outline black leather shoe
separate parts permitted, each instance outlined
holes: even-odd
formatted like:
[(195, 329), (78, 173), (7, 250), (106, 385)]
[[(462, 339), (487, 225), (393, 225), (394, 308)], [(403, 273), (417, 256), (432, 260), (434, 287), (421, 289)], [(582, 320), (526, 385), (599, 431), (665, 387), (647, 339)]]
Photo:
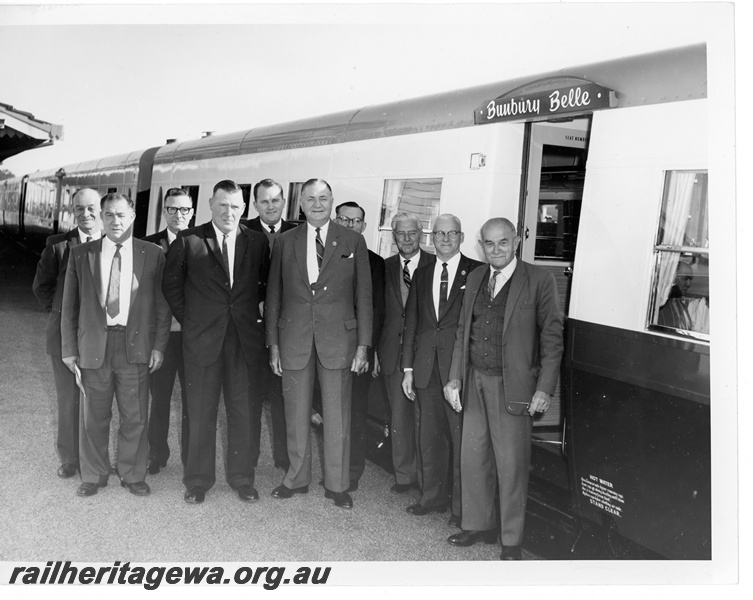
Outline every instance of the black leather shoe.
[(500, 556), (500, 560), (522, 560), (521, 546), (508, 546), (502, 545), (502, 548)]
[(64, 463), (58, 468), (57, 473), (58, 477), (65, 479), (70, 478), (74, 476), (78, 470), (77, 465), (70, 463)]
[(166, 467), (166, 461), (164, 462), (158, 460), (154, 460), (150, 459), (147, 468), (147, 472), (152, 475), (158, 474), (162, 468)]
[(294, 494), (306, 494), (309, 490), (309, 486), (304, 486), (297, 488), (290, 489), (283, 484), (275, 488), (271, 493), (271, 497), (278, 499), (287, 499), (291, 498)]
[(76, 496), (85, 497), (96, 495), (100, 487), (101, 488), (106, 487), (107, 483), (82, 483), (78, 488), (76, 492)]
[(350, 480), (350, 485), (346, 492), (351, 493), (357, 491), (359, 487), (359, 481), (357, 480)]
[(139, 496), (146, 496), (150, 494), (150, 489), (148, 485), (144, 481), (138, 482), (128, 483), (124, 481), (121, 481), (121, 487), (127, 487), (132, 494)]
[(448, 525), (452, 527), (461, 528), (461, 517), (457, 515), (451, 515), (451, 516), (448, 521)]
[(184, 497), (185, 502), (192, 504), (200, 504), (204, 502), (206, 490), (200, 486), (192, 486), (185, 492)]
[(406, 510), (409, 513), (415, 516), (423, 516), (433, 512), (440, 513), (440, 514), (445, 512), (448, 506), (444, 505), (429, 507), (425, 507), (417, 503), (407, 507)]
[(335, 505), (340, 508), (351, 509), (353, 506), (353, 501), (348, 492), (335, 492), (325, 489), (325, 498), (333, 500)]
[(236, 490), (240, 499), (245, 502), (255, 502), (259, 500), (259, 496), (258, 492), (252, 485), (248, 484), (244, 484)]
[(480, 541), (483, 541), (487, 544), (495, 544), (497, 540), (497, 529), (492, 530), (482, 531), (461, 531), (460, 533), (454, 534), (448, 537), (448, 541), (451, 545), (463, 547), (471, 546)]
[(417, 488), (417, 483), (413, 482), (415, 483), (403, 484), (396, 483), (390, 488), (390, 492), (394, 494), (401, 494), (406, 493), (412, 489)]

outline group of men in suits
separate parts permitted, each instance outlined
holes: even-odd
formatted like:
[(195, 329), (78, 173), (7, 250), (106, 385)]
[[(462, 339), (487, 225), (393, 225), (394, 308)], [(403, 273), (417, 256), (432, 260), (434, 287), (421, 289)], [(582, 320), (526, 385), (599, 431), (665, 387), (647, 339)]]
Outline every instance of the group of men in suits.
[[(440, 214), (431, 225), (435, 257), (420, 248), (423, 226), (414, 214), (399, 211), (390, 223), (398, 253), (385, 261), (365, 247), (365, 210), (352, 201), (338, 205), (333, 219), (334, 193), (326, 181), (312, 178), (301, 187), (300, 208), (307, 221), (297, 227), (281, 219), (285, 204), (282, 187), (272, 180), (263, 180), (252, 189), (258, 218), (242, 223), (245, 204), (241, 188), (229, 179), (216, 184), (210, 201), (211, 221), (188, 229), (195, 205), (185, 191), (175, 188), (165, 194), (163, 213), (168, 228), (142, 241), (133, 238), (134, 205), (127, 196), (81, 190), (73, 197), (78, 229), (49, 239), (38, 268), (33, 289), (50, 313), (47, 341), (58, 392), (60, 477), (82, 473), (78, 495), (89, 496), (107, 484), (109, 427), (113, 394), (120, 413), (117, 470), (121, 483), (137, 496), (150, 494), (144, 477), (164, 468), (170, 454), (167, 442), (170, 400), (177, 372), (183, 403), (181, 446), (186, 502), (198, 505), (215, 482), (216, 425), (220, 391), (224, 396), (228, 427), (227, 481), (244, 502), (259, 500), (253, 479), (259, 456), (262, 402), (270, 401), (274, 464), (286, 472), (272, 496), (280, 500), (307, 493), (311, 482), (310, 420), (315, 387), (320, 390), (324, 425), (324, 494), (338, 507), (349, 508), (365, 463), (365, 424), (370, 381), (382, 373), (391, 409), (391, 432), (396, 495), (419, 489), (420, 499), (405, 509), (415, 517), (451, 509), (450, 523), (462, 529), (447, 540), (457, 547), (502, 539), (502, 558), (520, 558), (530, 457), (531, 416), (548, 409), (557, 379), (562, 350), (561, 318), (553, 276), (514, 257), (520, 240), (508, 219), (490, 219), (482, 228), (479, 242), (488, 266), (459, 252), (464, 236), (459, 218)], [(97, 239), (100, 207), (105, 237)], [(77, 377), (84, 392), (79, 408)], [(147, 419), (149, 388), (152, 396), (151, 416)], [(498, 486), (500, 524), (494, 502)]]

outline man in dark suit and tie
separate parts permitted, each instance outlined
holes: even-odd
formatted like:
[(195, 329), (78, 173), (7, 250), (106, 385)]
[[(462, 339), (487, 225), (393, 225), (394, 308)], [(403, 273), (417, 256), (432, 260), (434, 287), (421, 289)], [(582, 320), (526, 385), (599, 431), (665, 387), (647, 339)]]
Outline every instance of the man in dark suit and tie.
[[(353, 375), (351, 399), (351, 424), (350, 483), (349, 492), (357, 490), (359, 481), (365, 470), (366, 448), (366, 434), (369, 392), (372, 380), (377, 374), (376, 368), (373, 368), (375, 356), (374, 348), (370, 347), (368, 351), (369, 368), (365, 373)], [(384, 319), (384, 295), (381, 291), (385, 284), (385, 274), (384, 259), (374, 252), (368, 250), (372, 289), (373, 324), (372, 331), (372, 339), (378, 341)], [(354, 202), (347, 202), (336, 206), (336, 222), (361, 234), (366, 227), (364, 208)]]
[(445, 395), (456, 410), (463, 410), (461, 466), (462, 488), (462, 531), (449, 537), (448, 542), (457, 546), (469, 546), (481, 540), (491, 544), (496, 542), (499, 529), (495, 504), (495, 487), (499, 486), (499, 512), (501, 523), (502, 560), (520, 560), (523, 536), (531, 451), (532, 416), (549, 408), (559, 374), (563, 350), (562, 323), (555, 280), (551, 273), (514, 258), (520, 240), (511, 221), (501, 218), (487, 220), (481, 230), (480, 243), (490, 267), (477, 269), (468, 277)]
[(51, 359), (57, 395), (58, 416), (57, 449), (61, 464), (57, 475), (62, 478), (72, 478), (79, 469), (79, 392), (74, 375), (61, 359), (61, 314), (64, 285), (70, 250), (74, 247), (101, 237), (100, 208), (100, 196), (94, 189), (82, 188), (74, 194), (72, 200), (77, 227), (69, 232), (53, 235), (48, 238), (38, 264), (32, 290), (44, 308), (49, 312), (46, 350)]
[(288, 435), (288, 453), (291, 464), (282, 484), (273, 490), (272, 496), (281, 500), (308, 492), (311, 476), (310, 420), (315, 376), (321, 389), (324, 421), (324, 463), (325, 497), (333, 500), (337, 507), (352, 508), (352, 499), (347, 491), (350, 485), (350, 407), (352, 373), (364, 373), (368, 367), (367, 349), (372, 344), (372, 322), (373, 314), (368, 254), (363, 236), (330, 220), (334, 200), (331, 188), (325, 180), (313, 179), (303, 184), (300, 203), (308, 223), (283, 234), (276, 240), (272, 258), (265, 316), (267, 340), (272, 368), (282, 379)]
[(160, 367), (169, 336), (170, 320), (169, 308), (161, 292), (161, 281), (165, 259), (160, 249), (152, 244), (132, 238), (132, 228), (135, 217), (134, 202), (123, 194), (111, 193), (101, 199), (101, 212), (105, 238), (73, 248), (70, 253), (63, 298), (61, 331), (63, 361), (75, 373), (79, 372), (85, 393), (80, 411), (79, 453), (82, 483), (76, 492), (80, 496), (90, 496), (106, 485), (109, 474), (108, 452), (112, 399), (115, 394), (120, 417), (117, 469), (123, 486), (135, 495), (144, 496), (151, 492), (145, 481), (148, 451), (147, 447), (148, 375)]
[[(170, 455), (168, 440), (171, 401), (176, 372), (180, 381), (182, 414), (181, 421), (181, 461), (184, 466), (187, 460), (189, 431), (186, 387), (183, 360), (181, 327), (177, 320), (172, 317), (169, 341), (165, 351), (164, 360), (160, 369), (150, 376), (150, 389), (152, 401), (149, 423), (149, 451), (148, 474), (157, 474), (166, 464)], [(186, 191), (180, 188), (169, 188), (165, 194), (162, 214), (166, 223), (166, 229), (144, 238), (144, 241), (158, 244), (166, 255), (170, 246), (180, 232), (188, 227), (194, 212), (192, 200)]]
[[(462, 301), (462, 294), (468, 274), (482, 263), (462, 255), (459, 250), (464, 237), (459, 219), (452, 215), (440, 215), (435, 220), (432, 232), (437, 259), (431, 264), (420, 268), (415, 272), (407, 302), (402, 352), (403, 390), (407, 397), (419, 403), (419, 448), (423, 473), (423, 486), (420, 501), (407, 507), (409, 513), (420, 516), (433, 512), (445, 512), (450, 496), (452, 512), (450, 524), (459, 525), (461, 507), (460, 486), (460, 444), (461, 418), (444, 400), (443, 389), (448, 380), (450, 363)], [(448, 471), (452, 457), (452, 474)]]
[(401, 495), (422, 484), (422, 473), (420, 467), (420, 457), (417, 451), (417, 428), (419, 420), (418, 404), (407, 399), (402, 389), (403, 373), (401, 367), (401, 354), (406, 302), (414, 273), (418, 268), (433, 262), (434, 256), (420, 248), (422, 229), (421, 222), (414, 214), (403, 211), (394, 216), (391, 223), (393, 237), (399, 253), (385, 260), (385, 321), (378, 343), (376, 357), (378, 369), (385, 378), (385, 385), (391, 410), (391, 442), (395, 482), (390, 491)]
[[(257, 383), (251, 391), (252, 399), (257, 405), (258, 417), (253, 425), (257, 440), (260, 436), (261, 426), (262, 402), (269, 401), (272, 425), (273, 460), (276, 467), (286, 471), (290, 465), (287, 452), (286, 427), (281, 379), (272, 372), (268, 360), (264, 360), (254, 366)], [(255, 184), (253, 191), (253, 205), (259, 216), (244, 223), (250, 229), (264, 233), (267, 237), (271, 251), (278, 235), (296, 226), (282, 218), (286, 203), (281, 185), (272, 179), (264, 179)], [(256, 457), (258, 461), (258, 451)]]
[(162, 289), (175, 317), (182, 325), (183, 349), (188, 394), (189, 432), (188, 458), (184, 471), (185, 501), (192, 504), (202, 504), (206, 493), (215, 483), (216, 426), (220, 392), (223, 396), (227, 414), (228, 439), (226, 476), (228, 483), (245, 503), (258, 501), (258, 493), (254, 486), (255, 472), (252, 460), (254, 448), (260, 442), (252, 439), (253, 405), (249, 400), (250, 367), (264, 358), (264, 336), (261, 313), (269, 265), (269, 250), (266, 236), (238, 224), (245, 207), (241, 188), (234, 181), (224, 180), (215, 185), (209, 202), (212, 218), (210, 222), (181, 232), (168, 252)]

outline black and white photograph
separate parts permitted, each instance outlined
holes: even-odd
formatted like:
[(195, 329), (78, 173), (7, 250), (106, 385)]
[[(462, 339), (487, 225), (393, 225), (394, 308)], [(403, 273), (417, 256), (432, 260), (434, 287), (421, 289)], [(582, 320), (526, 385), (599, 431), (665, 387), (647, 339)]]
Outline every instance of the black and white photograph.
[(599, 2), (115, 4), (0, 3), (0, 532), (0, 592), (73, 596), (86, 589), (171, 593), (278, 593), (361, 594), (481, 592), (631, 597), (642, 592), (687, 598), (741, 595), (746, 578), (745, 505), (748, 364), (746, 281), (737, 277), (750, 210), (746, 202), (750, 10), (746, 4), (715, 2)]

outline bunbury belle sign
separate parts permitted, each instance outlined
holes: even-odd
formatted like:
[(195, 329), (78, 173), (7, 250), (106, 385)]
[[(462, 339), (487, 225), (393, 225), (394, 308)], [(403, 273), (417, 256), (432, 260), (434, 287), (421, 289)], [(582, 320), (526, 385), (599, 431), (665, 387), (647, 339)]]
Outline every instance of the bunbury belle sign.
[(616, 107), (617, 101), (615, 92), (588, 80), (572, 77), (555, 77), (539, 80), (522, 86), (494, 99), (486, 101), (474, 111), (474, 124), (481, 124), (535, 118), (549, 118), (568, 113), (590, 111), (599, 109)]

